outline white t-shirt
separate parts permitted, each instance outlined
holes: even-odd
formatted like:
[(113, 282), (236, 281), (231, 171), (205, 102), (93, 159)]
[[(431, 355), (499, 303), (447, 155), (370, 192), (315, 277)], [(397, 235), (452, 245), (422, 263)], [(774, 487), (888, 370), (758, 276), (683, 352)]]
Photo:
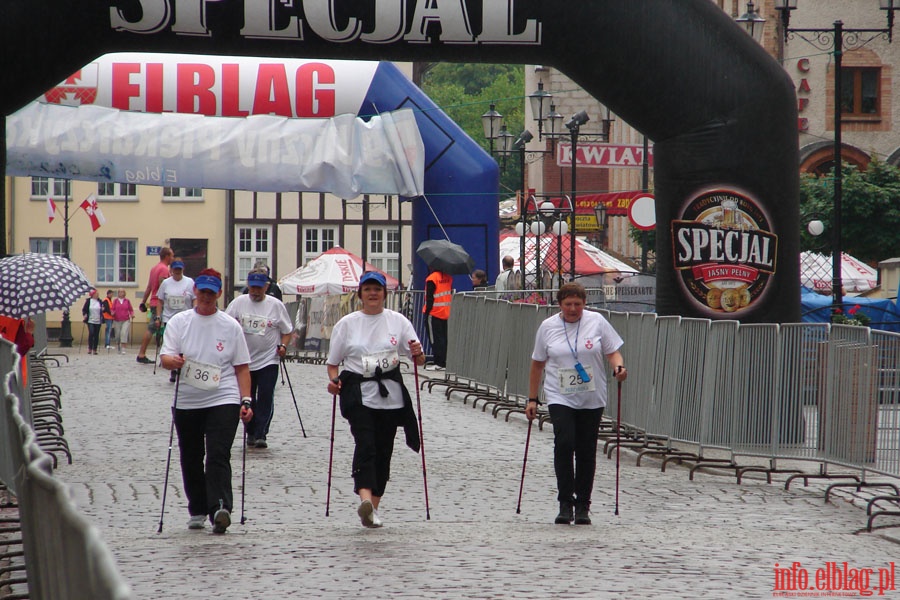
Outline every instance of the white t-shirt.
[(233, 300), (226, 309), (226, 313), (237, 320), (243, 330), (251, 357), (250, 370), (255, 371), (280, 362), (276, 350), (283, 334), (289, 334), (294, 328), (284, 303), (269, 295), (264, 296), (263, 301), (256, 302), (247, 293)]
[[(186, 361), (190, 361), (198, 369), (183, 369), (178, 389), (177, 408), (190, 409), (206, 408), (226, 404), (239, 404), (241, 397), (234, 369), (235, 365), (249, 364), (250, 356), (242, 329), (234, 319), (221, 311), (208, 316), (201, 315), (192, 309), (175, 314), (166, 326), (160, 355), (183, 355)], [(211, 372), (215, 377), (202, 380), (207, 383), (214, 378), (219, 382), (214, 389), (200, 389), (191, 377)]]
[(518, 272), (514, 269), (507, 270), (504, 270), (497, 278), (495, 282), (495, 291), (501, 291), (517, 290), (520, 288), (518, 279), (520, 276)]
[[(623, 345), (623, 340), (605, 318), (598, 313), (585, 310), (579, 323), (566, 323), (559, 313), (544, 320), (537, 330), (532, 360), (546, 362), (543, 385), (545, 401), (549, 404), (559, 404), (578, 409), (592, 409), (605, 407), (607, 396), (606, 375), (607, 363), (605, 356), (618, 350)], [(590, 375), (592, 381), (586, 383), (579, 377), (575, 367), (576, 362), (581, 364)]]
[[(411, 359), (409, 341), (419, 341), (412, 324), (405, 316), (385, 308), (379, 315), (368, 315), (361, 311), (353, 312), (338, 321), (332, 330), (328, 365), (339, 365), (343, 362), (344, 369), (366, 376), (373, 375), (376, 364), (386, 371), (399, 367), (399, 357), (404, 356)], [(376, 380), (361, 383), (362, 402), (365, 406), (376, 409), (394, 409), (403, 407), (402, 390), (397, 382), (385, 379), (383, 383), (389, 392), (388, 398), (381, 398)]]
[(185, 310), (192, 308), (192, 304), (195, 297), (193, 290), (194, 286), (194, 280), (186, 276), (182, 276), (181, 280), (177, 281), (172, 277), (167, 278), (161, 283), (156, 296), (163, 307), (162, 316), (162, 322), (167, 323), (176, 314)]

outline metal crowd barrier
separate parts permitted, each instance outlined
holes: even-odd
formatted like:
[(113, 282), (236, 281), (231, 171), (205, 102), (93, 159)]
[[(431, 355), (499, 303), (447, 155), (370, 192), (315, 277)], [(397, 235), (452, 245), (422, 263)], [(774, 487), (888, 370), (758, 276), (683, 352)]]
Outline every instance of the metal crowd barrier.
[(38, 447), (36, 434), (22, 416), (20, 405), (23, 401), (17, 392), (15, 364), (19, 360), (12, 344), (0, 339), (0, 373), (2, 377), (2, 398), (0, 408), (0, 479), (17, 497), (27, 576), (28, 598), (35, 600), (59, 600), (88, 598), (102, 600), (124, 600), (132, 597), (131, 590), (117, 571), (112, 555), (95, 528), (80, 515), (65, 485), (52, 476), (52, 459)]
[[(900, 515), (900, 416), (900, 334), (861, 327), (815, 323), (787, 324), (754, 324), (600, 310), (626, 341), (622, 350), (630, 376), (623, 388), (620, 443), (638, 449), (638, 463), (646, 455), (660, 456), (663, 470), (672, 460), (690, 466), (690, 476), (704, 469), (732, 470), (738, 482), (749, 472), (761, 472), (770, 483), (775, 473), (787, 475), (786, 488), (797, 477), (806, 483), (815, 478), (834, 480), (825, 495), (835, 488), (881, 488), (888, 491), (869, 506), (870, 520), (881, 515)], [(444, 386), (448, 398), (454, 393), (505, 416), (524, 408), (534, 336), (541, 321), (557, 311), (554, 307), (505, 301), (481, 292), (454, 295), (449, 326), (448, 368), (444, 378), (426, 380), (421, 386)], [(607, 430), (617, 419), (612, 383), (604, 422)], [(615, 436), (609, 435), (605, 450), (611, 454)]]

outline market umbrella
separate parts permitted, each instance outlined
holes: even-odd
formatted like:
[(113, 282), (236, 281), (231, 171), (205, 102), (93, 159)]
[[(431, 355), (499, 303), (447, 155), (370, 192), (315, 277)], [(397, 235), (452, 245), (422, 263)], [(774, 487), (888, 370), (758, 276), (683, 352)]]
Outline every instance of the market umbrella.
[[(826, 255), (813, 252), (800, 252), (800, 270), (801, 286), (809, 288), (821, 293), (830, 293), (832, 289), (832, 279), (833, 273), (832, 254)], [(841, 275), (843, 292), (850, 295), (862, 293), (873, 289), (877, 286), (878, 274), (875, 269), (856, 258), (846, 253), (841, 254)]]
[(304, 266), (282, 277), (278, 282), (283, 293), (310, 296), (319, 296), (348, 293), (358, 290), (360, 277), (364, 271), (377, 271), (385, 276), (388, 290), (396, 290), (399, 286), (399, 281), (368, 263), (363, 263), (362, 258), (340, 247), (333, 247)]
[(427, 264), (430, 269), (437, 270), (449, 275), (469, 274), (474, 270), (475, 262), (463, 247), (448, 240), (425, 240), (418, 247), (416, 253)]
[(25, 253), (0, 259), (0, 314), (15, 318), (22, 318), (52, 310), (68, 310), (73, 303), (92, 288), (82, 269), (67, 259), (55, 255), (36, 253)]

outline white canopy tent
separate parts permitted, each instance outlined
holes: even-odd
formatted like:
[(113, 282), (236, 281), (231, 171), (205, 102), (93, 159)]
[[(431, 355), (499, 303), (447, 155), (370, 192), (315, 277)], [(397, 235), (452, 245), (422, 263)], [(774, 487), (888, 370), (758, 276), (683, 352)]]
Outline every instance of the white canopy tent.
[(337, 295), (358, 290), (360, 277), (364, 271), (377, 271), (385, 276), (388, 290), (395, 290), (399, 288), (399, 281), (376, 268), (368, 262), (364, 264), (360, 257), (340, 247), (334, 247), (324, 253), (304, 266), (282, 277), (278, 282), (283, 293), (304, 296), (316, 296)]

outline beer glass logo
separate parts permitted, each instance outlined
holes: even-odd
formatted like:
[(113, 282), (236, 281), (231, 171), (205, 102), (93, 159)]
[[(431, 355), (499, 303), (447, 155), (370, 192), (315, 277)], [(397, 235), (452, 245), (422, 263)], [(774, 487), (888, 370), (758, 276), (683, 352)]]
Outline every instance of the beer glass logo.
[(679, 282), (688, 296), (702, 312), (712, 318), (738, 318), (761, 298), (771, 277), (776, 271), (777, 237), (771, 232), (770, 221), (760, 205), (746, 194), (728, 189), (717, 189), (703, 192), (688, 201), (679, 219), (671, 222), (674, 266), (679, 274)]

